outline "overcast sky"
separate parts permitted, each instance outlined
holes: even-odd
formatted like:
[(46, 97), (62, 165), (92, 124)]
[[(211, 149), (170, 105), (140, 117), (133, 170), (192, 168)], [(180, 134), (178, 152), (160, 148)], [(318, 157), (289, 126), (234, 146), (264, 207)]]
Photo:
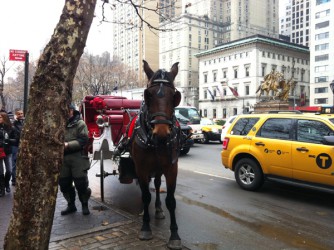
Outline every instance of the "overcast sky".
[[(0, 56), (2, 61), (4, 56), (8, 58), (10, 49), (21, 50), (28, 50), (31, 60), (36, 60), (50, 39), (55, 27), (59, 20), (65, 1), (66, 0), (0, 0)], [(99, 55), (105, 51), (112, 53), (112, 28), (110, 23), (106, 23), (100, 24), (101, 9), (98, 5), (95, 10), (96, 16), (91, 27), (86, 45), (85, 51), (95, 55)], [(99, 6), (101, 1), (97, 0)], [(21, 62), (15, 62), (16, 64)]]

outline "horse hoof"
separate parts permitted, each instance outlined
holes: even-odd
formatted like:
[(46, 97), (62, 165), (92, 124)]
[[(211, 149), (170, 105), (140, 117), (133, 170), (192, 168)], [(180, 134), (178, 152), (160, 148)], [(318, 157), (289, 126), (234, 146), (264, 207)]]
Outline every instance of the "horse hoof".
[(181, 240), (169, 240), (168, 244), (167, 245), (168, 248), (171, 249), (182, 249), (182, 245)]
[(149, 240), (153, 238), (152, 233), (151, 231), (140, 231), (139, 234), (139, 239), (142, 240)]
[(155, 214), (155, 218), (158, 219), (165, 219), (165, 216), (163, 211), (162, 210), (160, 211), (156, 211)]

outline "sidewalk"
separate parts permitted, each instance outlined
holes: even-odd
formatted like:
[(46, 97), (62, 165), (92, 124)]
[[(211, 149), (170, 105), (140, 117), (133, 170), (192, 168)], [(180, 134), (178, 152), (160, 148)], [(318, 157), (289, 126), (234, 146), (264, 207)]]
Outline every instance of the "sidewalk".
[[(142, 224), (137, 219), (131, 218), (132, 216), (127, 213), (103, 204), (93, 197), (89, 200), (89, 206), (91, 214), (87, 216), (83, 216), (81, 212), (81, 205), (79, 201), (76, 203), (78, 210), (77, 212), (66, 216), (61, 216), (60, 211), (66, 207), (66, 201), (59, 192), (58, 194), (49, 248), (50, 250), (71, 249), (69, 250), (94, 249), (157, 249), (167, 249), (166, 244), (169, 236), (164, 236), (157, 227), (152, 226), (153, 235), (153, 239), (149, 241), (140, 241), (138, 238), (138, 232)], [(1, 213), (0, 218), (0, 249), (3, 249), (4, 239), (8, 226), (12, 208), (14, 187), (13, 186), (12, 192), (4, 197), (0, 198)], [(190, 248), (183, 246), (183, 249), (190, 249)]]

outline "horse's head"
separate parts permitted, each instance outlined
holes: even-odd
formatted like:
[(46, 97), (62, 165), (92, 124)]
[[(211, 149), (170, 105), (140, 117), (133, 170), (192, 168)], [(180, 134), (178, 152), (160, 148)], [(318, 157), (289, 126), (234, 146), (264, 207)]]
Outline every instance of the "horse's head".
[(144, 99), (147, 106), (149, 123), (151, 125), (153, 137), (159, 138), (159, 140), (166, 140), (170, 135), (173, 124), (174, 118), (173, 119), (174, 112), (174, 108), (179, 105), (181, 99), (181, 95), (179, 91), (177, 91), (174, 85), (174, 80), (178, 72), (178, 62), (171, 67), (170, 72), (161, 69), (155, 72), (153, 72), (149, 65), (146, 61), (142, 61), (144, 62), (144, 70), (149, 80), (147, 87), (144, 92)]

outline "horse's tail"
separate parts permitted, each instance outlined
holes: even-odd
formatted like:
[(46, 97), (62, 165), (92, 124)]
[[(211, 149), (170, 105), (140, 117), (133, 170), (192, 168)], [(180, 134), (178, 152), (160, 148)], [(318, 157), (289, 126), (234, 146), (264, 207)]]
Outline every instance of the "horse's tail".
[(261, 90), (262, 84), (260, 84), (256, 92), (257, 93)]

